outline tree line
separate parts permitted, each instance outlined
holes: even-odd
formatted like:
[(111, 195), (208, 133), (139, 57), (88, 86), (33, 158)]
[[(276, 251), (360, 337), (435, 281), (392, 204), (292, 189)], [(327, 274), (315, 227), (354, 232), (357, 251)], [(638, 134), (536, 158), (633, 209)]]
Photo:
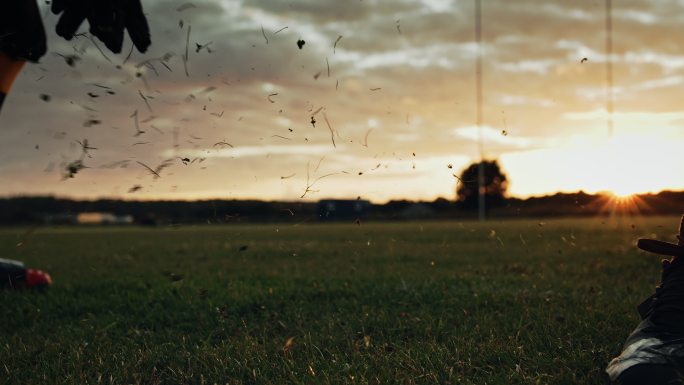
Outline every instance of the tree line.
[[(455, 201), (441, 198), (430, 201), (393, 200), (383, 204), (374, 204), (364, 201), (364, 211), (329, 217), (319, 202), (293, 202), (245, 200), (157, 201), (107, 200), (77, 200), (44, 196), (15, 197), (0, 199), (0, 225), (59, 224), (72, 223), (77, 214), (89, 212), (100, 212), (132, 216), (136, 224), (144, 225), (207, 224), (253, 222), (279, 222), (302, 223), (324, 220), (400, 220), (423, 219), (465, 219), (476, 218), (479, 191), (478, 174), (479, 163), (474, 163), (467, 167), (458, 178)], [(651, 215), (681, 215), (684, 208), (684, 192), (664, 191), (657, 194), (638, 195), (628, 200), (617, 200), (606, 194), (588, 194), (581, 191), (574, 193), (559, 193), (546, 196), (523, 199), (506, 197), (508, 179), (496, 160), (483, 161), (484, 190), (487, 206), (487, 216), (493, 218), (518, 217), (583, 216), (610, 215), (616, 213)]]
[[(75, 200), (51, 197), (15, 197), (0, 199), (0, 225), (70, 224), (78, 213), (91, 212), (105, 212), (117, 215), (132, 215), (136, 224), (147, 225), (204, 224), (270, 222), (303, 223), (327, 220), (321, 214), (317, 202), (276, 202), (249, 200), (157, 201), (93, 200)], [(609, 215), (616, 212), (620, 213), (650, 215), (681, 215), (684, 207), (684, 192), (663, 191), (657, 194), (640, 195), (628, 204), (616, 202), (610, 196), (587, 194), (583, 192), (571, 193), (559, 193), (552, 195), (525, 199), (505, 198), (497, 205), (488, 206), (488, 218), (530, 218), (560, 216), (586, 216)], [(355, 217), (343, 216), (337, 218), (351, 221), (358, 220), (469, 219), (477, 218), (477, 211), (462, 202), (439, 198), (432, 201), (393, 200), (383, 204), (368, 204), (367, 210)]]

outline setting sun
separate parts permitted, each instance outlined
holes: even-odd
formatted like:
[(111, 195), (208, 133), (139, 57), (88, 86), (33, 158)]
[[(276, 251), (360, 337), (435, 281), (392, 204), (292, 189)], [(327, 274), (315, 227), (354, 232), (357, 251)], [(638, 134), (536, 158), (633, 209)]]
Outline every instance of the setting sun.
[(504, 166), (511, 177), (511, 193), (515, 195), (530, 195), (535, 190), (544, 190), (549, 180), (553, 180), (559, 191), (573, 191), (582, 190), (589, 193), (609, 192), (617, 196), (624, 197), (634, 194), (656, 192), (679, 187), (679, 179), (670, 166), (681, 163), (681, 156), (678, 146), (678, 142), (673, 135), (655, 135), (633, 132), (617, 134), (613, 137), (604, 136), (599, 139), (592, 139), (585, 137), (576, 137), (552, 149), (535, 150), (502, 156)]
[(663, 164), (669, 156), (673, 156), (677, 151), (677, 146), (666, 138), (643, 134), (625, 134), (606, 139), (597, 143), (587, 155), (595, 162), (594, 169), (597, 171), (588, 177), (588, 183), (592, 184), (594, 189), (611, 191), (616, 197), (626, 197), (635, 194), (666, 189), (673, 178), (670, 168)]
[(609, 191), (616, 201), (621, 202), (626, 202), (631, 200), (636, 194), (631, 192), (622, 192), (614, 190), (613, 191)]

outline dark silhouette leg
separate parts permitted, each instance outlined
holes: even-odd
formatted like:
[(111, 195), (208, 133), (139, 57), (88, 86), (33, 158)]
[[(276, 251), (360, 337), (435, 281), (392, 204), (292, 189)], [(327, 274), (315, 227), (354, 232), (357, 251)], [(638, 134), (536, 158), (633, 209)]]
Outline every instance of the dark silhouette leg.
[(663, 364), (639, 364), (631, 367), (624, 371), (618, 378), (617, 382), (621, 385), (684, 385), (684, 378), (681, 371), (679, 371), (672, 366)]

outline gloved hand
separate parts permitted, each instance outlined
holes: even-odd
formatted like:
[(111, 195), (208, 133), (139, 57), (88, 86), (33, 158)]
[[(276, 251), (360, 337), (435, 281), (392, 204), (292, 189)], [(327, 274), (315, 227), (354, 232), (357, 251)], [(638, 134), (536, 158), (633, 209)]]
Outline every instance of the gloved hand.
[(40, 13), (35, 0), (0, 0), (0, 54), (4, 54), (12, 60), (25, 60), (36, 62), (46, 53), (47, 48), (45, 31)]
[(124, 29), (128, 30), (129, 35), (138, 51), (145, 52), (151, 43), (148, 23), (139, 0), (52, 0), (52, 12), (56, 14), (62, 14), (57, 24), (56, 29), (57, 34), (70, 41), (83, 21), (87, 19), (90, 26), (90, 32), (104, 43), (108, 49), (115, 53), (121, 52)]

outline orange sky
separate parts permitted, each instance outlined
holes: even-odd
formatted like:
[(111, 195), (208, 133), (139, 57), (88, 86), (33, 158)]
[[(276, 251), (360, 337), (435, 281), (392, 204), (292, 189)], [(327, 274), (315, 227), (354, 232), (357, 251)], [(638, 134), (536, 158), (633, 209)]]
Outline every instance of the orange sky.
[[(457, 173), (479, 156), (475, 123), (473, 2), (453, 0), (395, 1), (194, 1), (195, 8), (176, 10), (186, 1), (142, 1), (154, 34), (149, 53), (103, 57), (88, 38), (66, 42), (53, 34), (55, 17), (45, 11), (50, 49), (40, 64), (28, 65), (6, 102), (0, 117), (0, 194), (54, 194), (85, 198), (106, 196), (133, 199), (161, 198), (174, 199), (219, 198), (300, 199), (308, 183), (318, 180), (304, 199), (359, 196), (378, 202), (394, 199), (453, 198)], [(483, 5), (484, 45), (484, 148), (488, 158), (498, 158), (509, 179), (510, 194), (520, 197), (566, 191), (656, 192), (665, 189), (684, 189), (683, 121), (684, 46), (680, 37), (684, 22), (684, 8), (676, 1), (614, 1), (615, 131), (609, 138), (605, 122), (604, 6), (600, 1), (485, 0)], [(86, 139), (95, 148), (84, 160), (87, 167), (72, 179), (62, 180), (63, 169), (81, 153), (77, 142)], [(192, 26), (187, 77), (182, 62), (188, 25)], [(144, 61), (167, 55), (169, 68), (140, 66)], [(154, 167), (171, 158), (156, 180), (137, 161)], [(59, 55), (77, 52), (83, 59), (70, 68)], [(142, 134), (135, 136), (133, 112), (137, 110)], [(39, 94), (51, 95), (50, 103), (39, 100)], [(194, 45), (210, 43), (211, 53)], [(307, 41), (301, 50), (296, 45), (298, 38)], [(116, 94), (110, 95), (97, 85), (109, 87)], [(187, 157), (195, 161), (185, 166), (180, 159)], [(92, 118), (102, 123), (85, 127)]]

